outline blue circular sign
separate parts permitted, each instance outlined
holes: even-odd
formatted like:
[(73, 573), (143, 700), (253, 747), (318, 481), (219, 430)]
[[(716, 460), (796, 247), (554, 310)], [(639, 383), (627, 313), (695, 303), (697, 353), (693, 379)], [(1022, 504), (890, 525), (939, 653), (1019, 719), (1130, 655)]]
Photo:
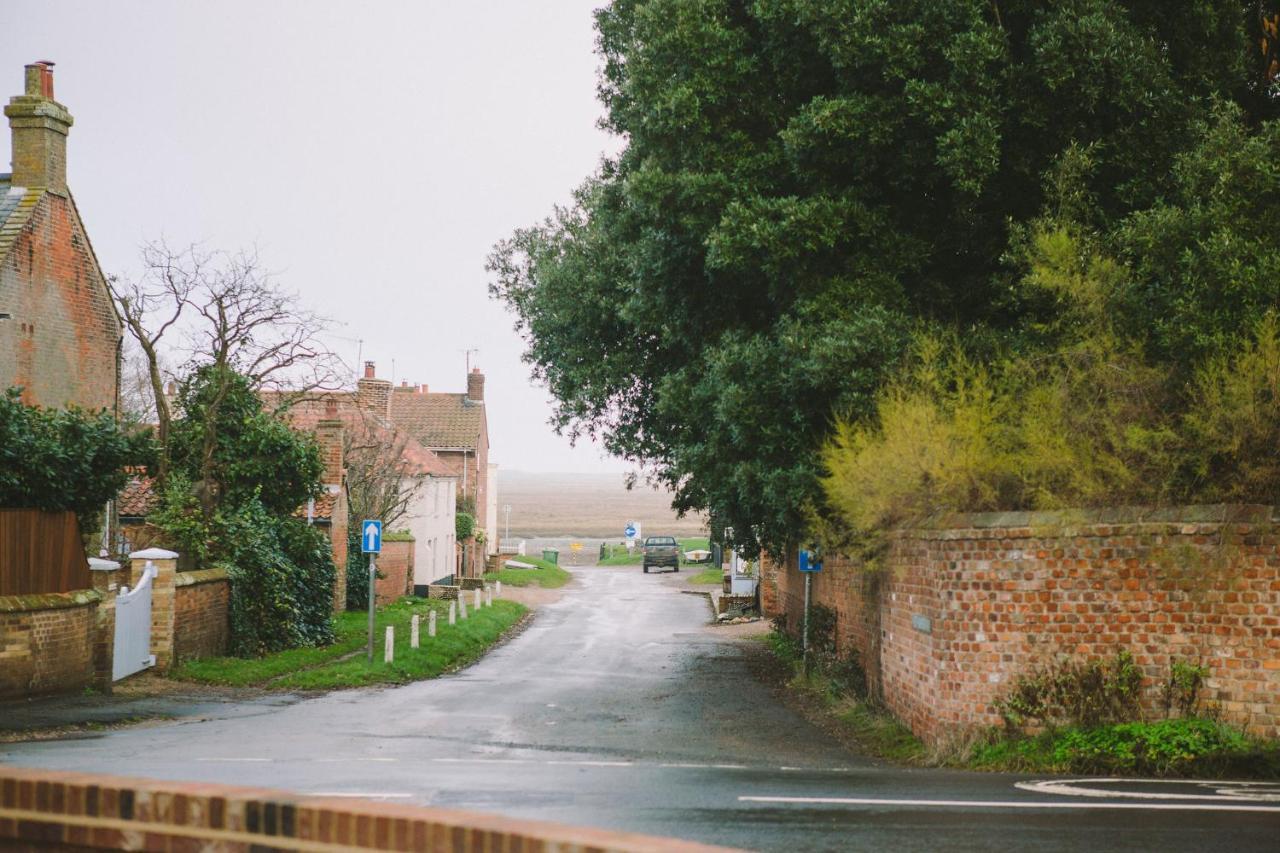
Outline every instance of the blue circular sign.
[(625, 535), (629, 538), (635, 537), (636, 533), (636, 528), (632, 525), (628, 525), (625, 529)]

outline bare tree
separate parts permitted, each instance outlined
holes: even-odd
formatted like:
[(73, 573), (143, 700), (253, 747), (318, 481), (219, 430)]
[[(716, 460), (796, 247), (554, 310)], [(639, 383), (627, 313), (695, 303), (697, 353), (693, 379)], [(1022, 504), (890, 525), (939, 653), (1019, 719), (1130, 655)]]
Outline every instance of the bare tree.
[(194, 245), (176, 251), (163, 242), (155, 242), (142, 249), (143, 272), (137, 280), (113, 279), (111, 284), (125, 324), (142, 352), (155, 409), (161, 451), (157, 479), (163, 484), (169, 469), (168, 441), (173, 415), (165, 395), (164, 353), (168, 352), (183, 360), (182, 373), (189, 374), (208, 365), (219, 369), (211, 372), (217, 385), (206, 408), (206, 423), (201, 450), (201, 484), (204, 494), (216, 493), (211, 470), (217, 443), (216, 421), (219, 408), (229, 390), (230, 373), (244, 375), (255, 390), (289, 387), (299, 394), (319, 388), (336, 388), (345, 372), (337, 358), (318, 338), (330, 325), (327, 319), (301, 305), (296, 294), (283, 288), (263, 267), (256, 251), (233, 253), (207, 250)]
[(360, 411), (344, 434), (344, 459), (349, 510), (352, 518), (380, 518), (388, 528), (401, 519), (430, 478), (416, 452), (429, 453), (416, 447), (409, 436), (368, 412)]

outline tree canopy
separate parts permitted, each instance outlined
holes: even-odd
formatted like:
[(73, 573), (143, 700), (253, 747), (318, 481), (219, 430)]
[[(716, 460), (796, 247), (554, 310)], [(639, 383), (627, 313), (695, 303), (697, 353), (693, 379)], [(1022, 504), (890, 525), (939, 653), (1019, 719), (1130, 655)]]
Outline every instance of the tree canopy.
[(797, 535), (820, 496), (818, 451), (837, 418), (861, 422), (875, 417), (877, 395), (922, 330), (950, 330), (975, 352), (1044, 346), (1043, 328), (1057, 307), (1051, 294), (1026, 289), (1028, 234), (1046, 217), (1072, 224), (1118, 257), (1125, 271), (1112, 299), (1122, 327), (1167, 359), (1191, 364), (1247, 331), (1280, 297), (1275, 244), (1265, 232), (1279, 218), (1276, 68), (1260, 44), (1271, 3), (967, 0), (618, 0), (597, 13), (604, 124), (627, 143), (575, 192), (572, 204), (499, 243), (490, 258), (491, 291), (513, 309), (527, 342), (526, 359), (557, 400), (555, 425), (571, 435), (591, 435), (675, 491), (677, 509), (708, 510), (746, 547), (782, 547)]

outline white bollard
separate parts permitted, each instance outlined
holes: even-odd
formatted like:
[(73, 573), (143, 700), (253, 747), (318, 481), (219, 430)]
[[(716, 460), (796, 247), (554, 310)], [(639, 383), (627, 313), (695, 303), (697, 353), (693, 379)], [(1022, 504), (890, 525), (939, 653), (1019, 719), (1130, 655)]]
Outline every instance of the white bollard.
[(459, 612), (459, 617), (462, 621), (468, 619), (468, 614), (464, 590), (459, 590), (459, 596), (457, 600)]
[(456, 601), (449, 601), (448, 624), (451, 625), (455, 625), (457, 620), (457, 610)]
[(474, 590), (474, 609), (478, 611), (482, 605), (482, 590), (478, 588)]
[(496, 597), (501, 598), (502, 594), (502, 582), (499, 580), (495, 582), (495, 593)]
[(429, 612), (428, 621), (428, 637), (435, 637), (437, 628), (437, 612), (433, 610)]
[(411, 620), (411, 648), (419, 648), (420, 632), (420, 615), (414, 614)]
[(384, 660), (387, 663), (392, 663), (394, 659), (394, 626), (386, 626)]
[(493, 588), (486, 587), (485, 591), (486, 601), (485, 603), (487, 607), (493, 607)]

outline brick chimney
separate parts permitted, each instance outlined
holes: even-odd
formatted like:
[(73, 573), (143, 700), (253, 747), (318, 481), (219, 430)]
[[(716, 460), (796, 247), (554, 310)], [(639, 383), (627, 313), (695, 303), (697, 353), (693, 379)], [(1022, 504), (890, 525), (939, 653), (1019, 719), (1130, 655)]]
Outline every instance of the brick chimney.
[(338, 419), (327, 419), (316, 422), (315, 435), (321, 451), (321, 459), (324, 466), (320, 482), (330, 491), (335, 492), (342, 486), (344, 467), (343, 461), (344, 423)]
[(53, 100), (53, 62), (42, 61), (25, 66), (25, 93), (12, 97), (3, 112), (9, 119), (12, 137), (12, 185), (25, 188), (41, 187), (60, 195), (66, 195), (66, 138), (73, 119), (65, 107)]
[(473, 368), (467, 376), (467, 399), (476, 402), (483, 402), (484, 396), (484, 384), (485, 378), (478, 368)]
[(367, 361), (364, 365), (364, 376), (357, 382), (357, 399), (359, 407), (389, 421), (390, 415), (390, 406), (393, 386), (390, 381), (376, 378), (375, 362)]

